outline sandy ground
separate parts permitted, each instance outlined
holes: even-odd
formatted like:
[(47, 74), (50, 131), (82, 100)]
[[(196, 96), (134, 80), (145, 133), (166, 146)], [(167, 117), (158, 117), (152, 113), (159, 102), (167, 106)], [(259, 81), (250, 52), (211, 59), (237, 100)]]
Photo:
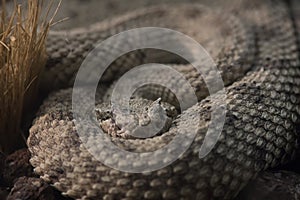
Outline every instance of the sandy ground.
[[(54, 29), (69, 29), (73, 27), (83, 27), (102, 20), (107, 18), (111, 18), (117, 15), (133, 10), (140, 8), (147, 7), (152, 6), (150, 5), (168, 4), (189, 3), (204, 2), (207, 0), (145, 0), (64, 0), (61, 5), (59, 13), (57, 15), (56, 20), (63, 19), (67, 17), (69, 19), (54, 27)], [(60, 0), (54, 0), (57, 2)]]
[[(64, 22), (60, 23), (53, 27), (54, 30), (62, 30), (69, 29), (75, 27), (82, 27), (87, 26), (100, 21), (107, 18), (111, 18), (117, 15), (130, 11), (155, 5), (167, 4), (174, 5), (172, 4), (189, 3), (199, 3), (212, 8), (216, 5), (220, 6), (221, 3), (225, 10), (227, 6), (228, 7), (238, 4), (240, 0), (62, 0), (61, 6), (57, 15), (55, 19), (58, 21), (67, 18)], [(293, 5), (299, 14), (300, 12), (300, 0), (291, 0)], [(57, 4), (60, 0), (53, 0)]]
[[(54, 30), (67, 30), (76, 27), (83, 27), (88, 26), (96, 22), (102, 21), (104, 19), (111, 18), (117, 15), (130, 11), (155, 5), (168, 4), (193, 3), (199, 3), (212, 8), (216, 5), (220, 6), (220, 3), (224, 8), (234, 5), (238, 4), (240, 0), (62, 0), (61, 5), (57, 14), (55, 18), (55, 22), (64, 19), (66, 19), (51, 28)], [(296, 10), (300, 12), (300, 0), (291, 0)], [(54, 5), (58, 5), (60, 0), (53, 0)], [(17, 2), (24, 2), (24, 0), (17, 0)], [(54, 9), (51, 11), (54, 12)]]

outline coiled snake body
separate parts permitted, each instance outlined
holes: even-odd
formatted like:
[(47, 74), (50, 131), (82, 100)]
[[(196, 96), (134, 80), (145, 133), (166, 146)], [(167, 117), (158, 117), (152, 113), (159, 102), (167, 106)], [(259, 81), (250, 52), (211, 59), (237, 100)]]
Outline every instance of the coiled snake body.
[[(243, 1), (229, 13), (207, 10), (197, 5), (160, 6), (134, 12), (93, 26), (89, 29), (71, 31), (67, 33), (51, 33), (48, 42), (49, 59), (42, 85), (45, 90), (58, 90), (50, 95), (41, 107), (31, 129), (28, 144), (32, 156), (31, 161), (36, 173), (66, 195), (79, 199), (229, 199), (235, 196), (245, 184), (263, 170), (286, 162), (294, 156), (298, 143), (298, 129), (300, 109), (300, 72), (297, 30), (292, 14), (284, 1)], [(197, 133), (189, 149), (173, 163), (159, 170), (147, 173), (126, 173), (107, 167), (90, 155), (77, 135), (72, 113), (71, 97), (72, 89), (57, 89), (70, 87), (74, 81), (75, 75), (82, 61), (95, 44), (120, 31), (145, 26), (165, 27), (180, 31), (192, 37), (205, 47), (214, 60), (226, 86), (226, 118), (222, 133), (212, 151), (201, 160), (198, 155), (200, 147), (207, 130), (214, 101), (208, 95), (203, 79), (191, 65), (183, 63), (177, 64), (172, 60), (172, 67), (182, 73), (194, 88), (199, 102), (178, 114), (164, 132), (148, 139), (128, 138), (121, 134), (107, 121), (112, 115), (105, 116), (102, 120), (102, 128), (113, 135), (111, 139), (118, 145), (132, 151), (152, 151), (167, 144), (176, 133), (183, 134), (195, 129)], [(108, 84), (134, 66), (160, 58), (166, 63), (171, 56), (167, 56), (163, 53), (157, 54), (147, 50), (134, 52), (117, 59), (104, 75), (103, 81)], [(158, 97), (169, 103), (166, 107), (176, 106), (174, 94), (155, 85), (146, 86), (147, 95), (140, 91), (141, 96), (152, 96), (154, 101)], [(99, 98), (96, 106), (103, 110), (104, 89), (100, 89), (97, 94)], [(131, 105), (137, 105), (154, 105), (148, 100), (132, 100)], [(154, 74), (151, 79), (165, 79), (175, 81), (166, 74)], [(191, 112), (200, 117), (199, 126), (195, 126)], [(117, 43), (107, 52), (114, 51), (122, 42)], [(178, 95), (186, 93), (178, 88)], [(185, 124), (179, 128), (178, 123)], [(158, 41), (165, 38), (157, 37)], [(256, 9), (250, 9), (254, 4)]]

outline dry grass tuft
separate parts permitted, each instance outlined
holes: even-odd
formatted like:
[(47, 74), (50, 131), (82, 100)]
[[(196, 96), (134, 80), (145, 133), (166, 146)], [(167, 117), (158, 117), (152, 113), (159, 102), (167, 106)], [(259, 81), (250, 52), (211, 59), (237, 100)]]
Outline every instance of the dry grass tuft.
[[(5, 153), (10, 153), (24, 143), (20, 127), (23, 112), (35, 101), (39, 77), (42, 71), (46, 61), (46, 57), (45, 42), (50, 26), (52, 20), (45, 20), (49, 17), (47, 16), (42, 20), (41, 14), (43, 5), (43, 1), (37, 0), (27, 0), (25, 7), (15, 4), (13, 13), (8, 14), (6, 10), (5, 0), (2, 0), (0, 24), (0, 110), (0, 150)], [(52, 4), (50, 2), (49, 11)]]

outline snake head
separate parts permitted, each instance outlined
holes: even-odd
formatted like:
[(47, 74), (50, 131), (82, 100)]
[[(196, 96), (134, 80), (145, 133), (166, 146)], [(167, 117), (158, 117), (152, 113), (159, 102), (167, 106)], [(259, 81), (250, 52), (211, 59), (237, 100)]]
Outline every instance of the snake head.
[[(130, 107), (129, 110), (125, 108), (113, 107), (106, 105), (102, 104), (103, 105), (99, 106), (103, 108), (97, 110), (98, 114), (97, 114), (100, 125), (103, 130), (110, 135), (116, 137), (135, 138), (145, 136), (149, 136), (149, 132), (155, 132), (157, 134), (166, 129), (169, 128), (174, 115), (175, 107), (162, 103), (160, 98), (155, 101), (153, 101), (142, 99), (131, 99), (129, 103)], [(155, 136), (152, 133), (151, 136)]]

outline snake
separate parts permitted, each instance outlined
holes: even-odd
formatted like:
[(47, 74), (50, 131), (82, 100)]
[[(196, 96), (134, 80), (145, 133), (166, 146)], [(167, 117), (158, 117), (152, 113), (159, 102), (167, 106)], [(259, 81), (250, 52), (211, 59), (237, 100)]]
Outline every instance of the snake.
[[(299, 139), (300, 97), (299, 28), (288, 1), (272, 0), (256, 1), (241, 1), (236, 5), (208, 9), (198, 4), (186, 4), (155, 6), (141, 9), (94, 24), (87, 28), (78, 28), (66, 31), (50, 32), (47, 43), (48, 61), (40, 81), (42, 89), (50, 93), (41, 106), (32, 125), (27, 143), (31, 156), (30, 161), (36, 174), (67, 196), (78, 199), (233, 199), (246, 184), (264, 170), (284, 164), (293, 159), (297, 152)], [(128, 53), (116, 59), (106, 71), (101, 79), (104, 84), (96, 92), (95, 102), (96, 124), (104, 131), (104, 137), (120, 148), (137, 153), (142, 152), (152, 152), (163, 147), (172, 141), (176, 134), (184, 136), (195, 130), (196, 134), (188, 149), (173, 162), (160, 169), (138, 173), (125, 172), (108, 166), (96, 159), (84, 144), (97, 146), (94, 131), (86, 128), (86, 138), (80, 138), (77, 132), (76, 121), (72, 112), (72, 88), (78, 71), (83, 61), (98, 43), (120, 32), (141, 27), (158, 27), (167, 28), (181, 32), (191, 37), (202, 45), (214, 61), (224, 83), (226, 98), (225, 120), (220, 136), (211, 151), (203, 158), (199, 158), (199, 148), (203, 143), (210, 123), (212, 110), (220, 97), (218, 91), (210, 95), (202, 75), (190, 63), (169, 53), (151, 49), (139, 50)], [(156, 84), (150, 84), (140, 88), (129, 101), (130, 108), (126, 116), (122, 116), (112, 108), (108, 100), (111, 96), (116, 80), (128, 72), (135, 66), (145, 63), (152, 63), (158, 60), (180, 73), (185, 80), (191, 85), (198, 101), (183, 110), (178, 109), (178, 96), (185, 97), (187, 91), (182, 88), (179, 80), (165, 73), (153, 73), (149, 78), (154, 82), (163, 79), (178, 86), (175, 92)], [(167, 122), (160, 132), (148, 138), (132, 137), (132, 123), (139, 127), (149, 123), (162, 121), (163, 112)], [(100, 151), (96, 153), (103, 154), (107, 161), (115, 161), (120, 165), (128, 158), (115, 155), (105, 157), (105, 152)], [(110, 48), (106, 49), (106, 60), (113, 51), (117, 51), (124, 41), (115, 41)], [(160, 35), (154, 37), (159, 43), (168, 42), (168, 36)], [(87, 92), (83, 85), (80, 89), (83, 102)], [(132, 167), (141, 165), (140, 160), (130, 163)], [(182, 141), (176, 144), (178, 148), (186, 142)], [(134, 42), (131, 37), (126, 43)], [(95, 72), (87, 72), (90, 77)], [(209, 76), (208, 70), (204, 75)], [(85, 85), (89, 85), (88, 78)], [(167, 153), (164, 158), (168, 160)]]

